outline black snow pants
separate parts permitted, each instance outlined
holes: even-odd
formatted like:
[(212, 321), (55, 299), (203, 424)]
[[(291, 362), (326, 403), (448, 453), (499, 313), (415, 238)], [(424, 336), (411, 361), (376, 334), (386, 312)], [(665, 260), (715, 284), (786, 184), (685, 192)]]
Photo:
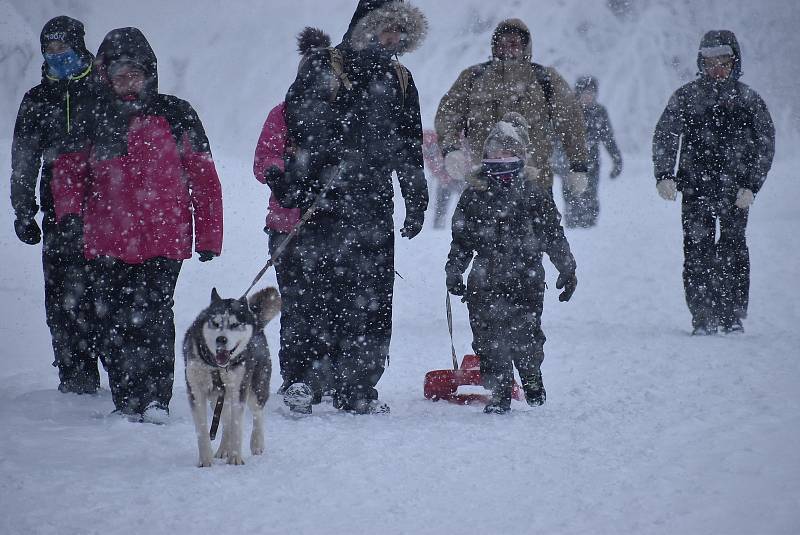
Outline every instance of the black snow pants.
[(588, 171), (588, 184), (586, 190), (580, 194), (573, 193), (562, 179), (562, 188), (565, 204), (564, 223), (566, 227), (573, 228), (578, 227), (587, 228), (596, 225), (600, 209), (598, 193), (599, 187), (599, 166), (595, 161), (595, 165), (590, 165)]
[(175, 332), (173, 308), (173, 296), (182, 261), (157, 257), (140, 264), (128, 264), (113, 258), (102, 258), (90, 261), (96, 313), (100, 323), (100, 342), (107, 359), (109, 381), (115, 408), (126, 414), (141, 414), (152, 401), (167, 409), (172, 395), (175, 355)]
[[(684, 195), (682, 203), (682, 216), (684, 256), (683, 276), (686, 301), (693, 318), (694, 327), (730, 326), (747, 315), (749, 297), (750, 271), (749, 251), (746, 242), (746, 228), (749, 210), (736, 207), (732, 198), (718, 200)], [(718, 240), (716, 236), (717, 222), (720, 230)]]
[[(313, 313), (314, 299), (308, 299), (307, 288), (301, 266), (301, 256), (297, 247), (299, 237), (295, 237), (284, 250), (274, 264), (281, 300), (279, 364), (281, 376), (285, 385), (300, 382), (308, 384), (314, 393), (315, 399), (320, 399), (323, 391), (331, 389), (329, 353), (327, 343), (323, 340), (302, 339), (308, 336), (307, 320)], [(272, 255), (289, 234), (273, 230), (265, 229), (269, 236), (269, 251)]]
[(470, 281), (467, 302), (470, 322), (473, 334), (473, 349), (480, 358), (480, 370), (484, 387), (492, 391), (495, 396), (510, 403), (514, 379), (514, 366), (516, 366), (523, 384), (527, 383), (527, 378), (538, 373), (544, 358), (543, 348), (546, 338), (541, 327), (541, 321), (545, 287), (543, 282), (536, 286), (522, 291), (516, 288), (507, 290), (482, 288)]
[(335, 406), (349, 410), (361, 400), (378, 399), (376, 386), (382, 375), (390, 346), (394, 273), (394, 235), (391, 223), (350, 224), (335, 220), (322, 225), (305, 227), (298, 236), (296, 244), (302, 275), (298, 283), (293, 331), (285, 346), (290, 366), (299, 381), (319, 380), (319, 366), (324, 356), (329, 355), (333, 376)]
[(45, 287), (45, 300), (46, 320), (51, 333), (54, 358), (53, 365), (58, 368), (60, 382), (59, 389), (65, 392), (92, 393), (99, 389), (100, 383), (97, 361), (98, 355), (94, 346), (95, 337), (88, 281), (88, 264), (83, 255), (82, 223), (78, 218), (72, 218), (59, 225), (50, 217), (46, 216), (43, 222), (43, 242), (42, 257)]

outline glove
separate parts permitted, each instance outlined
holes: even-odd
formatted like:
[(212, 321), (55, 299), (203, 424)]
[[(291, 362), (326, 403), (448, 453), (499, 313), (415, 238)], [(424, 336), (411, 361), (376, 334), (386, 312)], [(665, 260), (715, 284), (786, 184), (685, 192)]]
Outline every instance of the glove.
[(448, 274), (446, 279), (446, 283), (447, 289), (449, 293), (458, 296), (463, 296), (466, 292), (466, 287), (460, 274)]
[(41, 231), (36, 221), (33, 217), (17, 217), (14, 222), (14, 226), (15, 232), (20, 241), (31, 246), (37, 244), (41, 241)]
[(407, 213), (403, 226), (400, 232), (401, 236), (411, 239), (418, 235), (423, 228), (424, 220), (424, 212), (417, 213)]
[(272, 188), (277, 181), (283, 177), (284, 173), (277, 165), (270, 165), (264, 172), (264, 177), (266, 184)]
[(621, 173), (623, 169), (623, 165), (621, 161), (617, 161), (619, 162), (615, 162), (614, 166), (610, 172), (609, 176), (612, 180), (613, 179), (617, 178)]
[(577, 278), (574, 272), (569, 273), (563, 273), (559, 274), (556, 284), (557, 289), (563, 289), (563, 292), (559, 296), (559, 302), (566, 302), (570, 300), (577, 286)]
[(672, 201), (676, 200), (677, 194), (677, 190), (676, 181), (671, 178), (665, 178), (657, 181), (657, 190), (659, 194), (664, 200), (668, 200)]
[(742, 209), (746, 209), (750, 207), (754, 201), (754, 195), (752, 190), (745, 188), (740, 188), (737, 193), (735, 204), (738, 208)]
[(574, 194), (582, 194), (586, 189), (588, 185), (588, 177), (586, 172), (569, 172), (566, 178), (565, 178), (568, 189)]
[(200, 262), (206, 262), (211, 260), (215, 258), (219, 254), (209, 251), (198, 251), (199, 259)]
[(447, 153), (444, 158), (444, 164), (445, 170), (454, 180), (460, 180), (467, 176), (469, 172), (471, 164), (471, 160), (468, 154), (464, 150), (458, 149)]

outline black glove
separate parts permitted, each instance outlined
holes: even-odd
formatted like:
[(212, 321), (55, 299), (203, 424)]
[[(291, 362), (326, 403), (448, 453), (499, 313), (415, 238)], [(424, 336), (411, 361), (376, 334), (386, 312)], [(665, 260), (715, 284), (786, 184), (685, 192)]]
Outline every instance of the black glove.
[(577, 286), (577, 278), (574, 272), (564, 273), (559, 274), (556, 284), (557, 289), (563, 289), (563, 292), (559, 296), (559, 301), (566, 302), (570, 300)]
[(617, 178), (621, 173), (623, 169), (623, 165), (621, 161), (616, 161), (618, 162), (615, 162), (614, 166), (610, 172), (609, 176), (612, 180), (613, 179)]
[(276, 165), (272, 165), (265, 169), (264, 174), (265, 181), (268, 186), (272, 189), (274, 189), (279, 180), (283, 178), (284, 172)]
[(447, 289), (449, 293), (458, 296), (463, 296), (466, 292), (466, 287), (460, 274), (448, 274), (446, 279), (446, 283)]
[(200, 262), (206, 262), (211, 260), (217, 256), (219, 256), (215, 253), (210, 251), (198, 251), (199, 259)]
[(400, 232), (401, 236), (411, 239), (418, 235), (423, 228), (424, 220), (424, 212), (419, 212), (415, 213), (407, 213), (403, 226)]
[(14, 222), (14, 228), (19, 240), (26, 244), (31, 245), (38, 244), (41, 240), (41, 231), (36, 221), (33, 217), (17, 217)]

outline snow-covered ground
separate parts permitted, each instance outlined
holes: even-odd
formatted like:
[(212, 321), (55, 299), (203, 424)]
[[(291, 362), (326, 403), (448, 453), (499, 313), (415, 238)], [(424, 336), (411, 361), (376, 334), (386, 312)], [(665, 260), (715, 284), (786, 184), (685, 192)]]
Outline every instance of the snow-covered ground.
[[(598, 228), (567, 233), (579, 263), (580, 284), (572, 302), (560, 304), (550, 290), (545, 307), (547, 405), (534, 410), (516, 402), (510, 417), (484, 416), (480, 406), (464, 407), (426, 401), (421, 395), (424, 372), (449, 365), (442, 268), (449, 242), (447, 232), (426, 229), (417, 239), (398, 243), (395, 321), (391, 364), (379, 387), (392, 409), (391, 416), (357, 417), (340, 414), (328, 404), (301, 422), (288, 417), (276, 396), (267, 407), (267, 454), (248, 458), (244, 467), (195, 468), (197, 453), (179, 360), (171, 423), (165, 427), (131, 423), (107, 416), (113, 407), (107, 387), (96, 397), (58, 394), (42, 310), (43, 300), (36, 248), (18, 245), (6, 231), (1, 246), (9, 254), (0, 281), (5, 311), (0, 329), (4, 347), (0, 379), (0, 480), (0, 532), (5, 533), (469, 533), (797, 533), (800, 528), (800, 377), (797, 268), (800, 248), (800, 217), (790, 200), (800, 197), (800, 185), (794, 178), (798, 160), (780, 161), (753, 209), (749, 230), (753, 274), (750, 315), (743, 336), (691, 337), (682, 293), (679, 209), (656, 196), (646, 162), (633, 159), (620, 179), (602, 184), (602, 216)], [(227, 295), (239, 295), (262, 263), (265, 241), (258, 228), (264, 204), (254, 180), (252, 186), (227, 190), (226, 255), (206, 265), (187, 261), (175, 295), (178, 336), (207, 302), (212, 285)], [(469, 352), (469, 327), (463, 306), (455, 308), (457, 351)], [(219, 157), (222, 174), (246, 173), (246, 165)], [(276, 322), (266, 330), (273, 351), (278, 345)]]
[[(791, 534), (800, 532), (800, 283), (800, 225), (797, 141), (797, 92), (787, 85), (800, 40), (787, 31), (799, 17), (793, 2), (773, 0), (761, 3), (640, 0), (630, 19), (616, 19), (601, 2), (419, 1), (431, 18), (430, 44), (407, 60), (421, 89), (425, 121), (461, 67), (485, 58), (489, 33), (497, 18), (519, 12), (534, 30), (534, 50), (572, 79), (590, 68), (601, 75), (601, 91), (621, 138), (627, 168), (619, 179), (601, 183), (602, 220), (596, 229), (567, 231), (579, 266), (579, 286), (572, 302), (558, 303), (550, 264), (545, 308), (547, 405), (533, 410), (518, 402), (508, 417), (484, 416), (480, 406), (460, 407), (422, 399), (424, 372), (449, 366), (450, 353), (444, 309), (444, 263), (450, 236), (427, 227), (413, 242), (398, 238), (393, 342), (391, 364), (378, 387), (393, 409), (389, 416), (361, 417), (340, 414), (327, 404), (302, 421), (289, 418), (276, 396), (267, 407), (267, 452), (261, 457), (246, 456), (244, 467), (195, 468), (197, 453), (179, 357), (169, 426), (134, 424), (107, 415), (113, 408), (106, 382), (98, 397), (60, 395), (44, 316), (40, 248), (21, 245), (13, 234), (11, 209), (0, 210), (0, 296), (3, 304), (0, 316), (0, 534), (331, 533), (406, 533)], [(216, 2), (113, 2), (0, 0), (4, 23), (0, 49), (19, 53), (0, 57), (3, 130), (0, 134), (0, 169), (9, 170), (10, 111), (36, 79), (38, 58), (7, 70), (33, 48), (41, 25), (54, 14), (73, 13), (86, 21), (91, 49), (108, 28), (130, 24), (143, 26), (159, 54), (164, 90), (189, 98), (205, 120), (225, 190), (225, 255), (209, 263), (186, 262), (177, 286), (175, 311), (178, 339), (207, 301), (213, 285), (225, 296), (240, 295), (265, 261), (266, 238), (261, 231), (268, 192), (252, 178), (250, 157), (262, 120), (281, 95), (297, 63), (290, 38), (304, 23), (324, 26), (338, 42), (356, 2), (344, 0), (269, 2), (276, 18), (262, 17), (265, 8), (236, 3), (222, 10)], [(651, 129), (670, 92), (693, 73), (692, 62), (702, 29), (731, 26), (743, 41), (745, 80), (763, 93), (780, 128), (775, 166), (753, 208), (748, 229), (752, 266), (751, 307), (743, 336), (689, 337), (690, 318), (682, 297), (680, 207), (657, 197), (648, 160)], [(465, 307), (455, 302), (456, 351), (470, 353), (470, 336)], [(277, 321), (266, 328), (273, 354), (278, 348)], [(8, 181), (0, 181), (0, 198), (8, 198)], [(193, 38), (205, 44), (192, 50)]]

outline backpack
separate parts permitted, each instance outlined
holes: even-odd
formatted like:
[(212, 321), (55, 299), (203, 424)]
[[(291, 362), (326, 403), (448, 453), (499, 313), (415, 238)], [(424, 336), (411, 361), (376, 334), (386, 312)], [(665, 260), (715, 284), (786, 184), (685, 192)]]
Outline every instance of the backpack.
[[(329, 53), (331, 68), (334, 74), (335, 84), (331, 92), (330, 102), (336, 101), (340, 87), (344, 86), (346, 90), (352, 89), (352, 83), (344, 69), (344, 57), (340, 49), (334, 47), (330, 47), (326, 49)], [(404, 106), (410, 75), (408, 69), (397, 60), (392, 60), (392, 64), (396, 72), (399, 81), (401, 90), (402, 104)]]

